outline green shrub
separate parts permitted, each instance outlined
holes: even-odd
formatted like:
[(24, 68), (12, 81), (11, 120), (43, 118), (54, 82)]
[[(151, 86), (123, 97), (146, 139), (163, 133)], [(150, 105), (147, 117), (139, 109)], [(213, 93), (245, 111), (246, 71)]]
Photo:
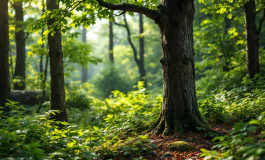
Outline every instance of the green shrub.
[[(264, 140), (265, 134), (265, 120), (264, 116), (261, 116), (257, 119), (252, 120), (247, 123), (239, 123), (235, 125), (233, 129), (229, 134), (230, 135), (223, 136), (219, 136), (214, 138), (213, 141), (218, 141), (218, 145), (217, 143), (212, 149), (214, 150), (209, 151), (205, 149), (201, 149), (202, 153), (203, 152), (201, 156), (205, 159), (227, 160), (228, 159), (239, 160), (246, 159), (253, 160), (260, 159), (265, 157), (265, 144), (263, 138)], [(263, 130), (259, 133), (260, 129)], [(255, 135), (257, 136), (252, 136)]]
[(253, 88), (252, 90), (248, 90), (247, 87), (242, 87), (238, 88), (228, 91), (222, 90), (217, 93), (213, 95), (209, 95), (202, 92), (202, 91), (198, 92), (198, 102), (199, 108), (204, 118), (209, 122), (228, 122), (232, 123), (241, 121), (246, 122), (256, 117), (261, 113), (265, 111), (265, 101), (263, 97), (265, 96), (265, 90), (258, 88)]
[(118, 141), (110, 147), (104, 147), (102, 146), (97, 148), (96, 151), (99, 156), (103, 159), (114, 158), (118, 156), (125, 157), (130, 159), (134, 158), (138, 158), (142, 156), (141, 155), (145, 154), (150, 154), (156, 147), (155, 145), (150, 142), (147, 135), (140, 135), (136, 137), (129, 137), (125, 140), (121, 141)]
[[(1, 111), (0, 115), (1, 119), (0, 124), (0, 159), (7, 159), (11, 158), (20, 159), (56, 159), (60, 158), (67, 159), (74, 159), (78, 158), (89, 159), (96, 156), (91, 150), (88, 134), (83, 134), (86, 132), (90, 132), (89, 130), (85, 130), (72, 126), (67, 123), (62, 123), (49, 120), (52, 113), (53, 115), (55, 111), (51, 111), (47, 112), (43, 115), (36, 115), (38, 114), (27, 116), (24, 112), (25, 110), (23, 106), (18, 106), (16, 102), (9, 101), (6, 105), (10, 108), (10, 112), (7, 117)], [(64, 125), (64, 128), (59, 128), (58, 124)]]
[(133, 86), (128, 83), (129, 82), (128, 78), (124, 77), (122, 77), (119, 71), (113, 66), (112, 66), (104, 69), (98, 77), (95, 77), (94, 84), (96, 88), (97, 92), (95, 93), (96, 95), (97, 96), (105, 98), (110, 96), (111, 92), (115, 90), (118, 90), (125, 93), (132, 89), (131, 88), (127, 86)]

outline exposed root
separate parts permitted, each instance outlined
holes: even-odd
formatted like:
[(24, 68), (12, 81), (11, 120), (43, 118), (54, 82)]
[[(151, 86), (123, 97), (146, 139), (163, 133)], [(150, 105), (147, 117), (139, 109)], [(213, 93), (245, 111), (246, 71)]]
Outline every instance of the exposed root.
[(201, 119), (200, 121), (200, 117), (197, 118), (196, 114), (190, 113), (184, 121), (180, 121), (176, 119), (174, 119), (174, 122), (170, 121), (169, 123), (168, 120), (160, 114), (159, 118), (157, 120), (152, 126), (153, 131), (151, 131), (155, 134), (161, 134), (164, 136), (168, 136), (168, 135), (176, 133), (183, 134), (185, 130), (188, 130), (195, 131), (199, 132), (203, 130), (209, 130), (209, 128)]

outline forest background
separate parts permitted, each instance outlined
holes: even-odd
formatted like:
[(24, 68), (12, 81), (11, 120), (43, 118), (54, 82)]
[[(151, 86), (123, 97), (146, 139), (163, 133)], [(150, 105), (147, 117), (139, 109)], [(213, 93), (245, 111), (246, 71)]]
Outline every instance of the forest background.
[[(163, 80), (166, 81), (162, 75), (163, 57), (162, 53), (164, 44), (161, 40), (163, 30), (150, 19), (143, 14), (135, 13), (131, 10), (114, 11), (107, 9), (101, 1), (73, 1), (67, 0), (55, 1), (15, 0), (11, 1), (3, 0), (0, 4), (0, 38), (0, 76), (0, 105), (2, 106), (0, 128), (0, 158), (27, 158), (40, 159), (44, 158), (55, 159), (61, 158), (66, 159), (150, 159), (174, 157), (178, 159), (203, 156), (210, 159), (257, 159), (265, 157), (264, 140), (264, 117), (265, 112), (264, 89), (264, 65), (265, 31), (264, 27), (265, 13), (265, 0), (223, 0), (215, 1), (199, 0), (194, 1), (195, 9), (193, 24), (194, 54), (197, 103), (203, 122), (212, 128), (196, 127), (196, 132), (191, 132), (186, 123), (182, 124), (183, 128), (174, 133), (174, 140), (185, 140), (192, 144), (194, 150), (181, 152), (172, 148), (171, 140), (167, 141), (158, 136), (154, 136), (154, 132), (160, 130), (152, 126), (159, 116), (163, 102)], [(143, 6), (153, 10), (163, 11), (163, 6), (167, 6), (165, 1), (160, 2), (152, 0), (144, 1), (133, 0), (126, 2), (136, 6)], [(206, 144), (199, 145), (204, 139), (208, 139)], [(164, 136), (168, 135), (166, 128), (162, 131)], [(217, 142), (210, 142), (209, 138), (214, 138)], [(107, 1), (116, 4), (125, 2)], [(192, 140), (188, 139), (191, 133)], [(185, 2), (179, 1), (180, 5)], [(61, 74), (56, 75), (57, 71)]]

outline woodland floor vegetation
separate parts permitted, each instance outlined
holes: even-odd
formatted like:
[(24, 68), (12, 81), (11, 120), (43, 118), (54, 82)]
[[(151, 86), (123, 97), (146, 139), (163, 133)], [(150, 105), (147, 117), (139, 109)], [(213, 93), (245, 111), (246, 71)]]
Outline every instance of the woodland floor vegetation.
[[(34, 114), (33, 108), (29, 106), (24, 107), (15, 102), (9, 101), (7, 106), (10, 107), (11, 111), (8, 116), (1, 112), (1, 149), (1, 158), (8, 159), (8, 157), (42, 159), (42, 158), (55, 159), (61, 158), (66, 159), (168, 159), (173, 157), (176, 159), (201, 159), (201, 155), (207, 159), (242, 159), (264, 157), (265, 152), (264, 147), (264, 126), (265, 106), (264, 96), (265, 92), (257, 88), (253, 89), (239, 88), (228, 91), (219, 91), (211, 96), (203, 95), (202, 91), (198, 93), (200, 110), (204, 119), (211, 128), (224, 134), (224, 136), (218, 136), (212, 132), (204, 132), (198, 133), (188, 132), (184, 134), (175, 134), (171, 136), (167, 136), (155, 135), (150, 132), (150, 127), (159, 114), (162, 98), (160, 95), (155, 96), (149, 94), (143, 86), (143, 83), (139, 83), (135, 90), (126, 94), (119, 91), (113, 91), (111, 97), (103, 100), (85, 94), (83, 87), (78, 90), (67, 91), (73, 96), (66, 101), (69, 106), (69, 123), (63, 122), (55, 122), (48, 117), (57, 111), (49, 111), (46, 105), (42, 110), (42, 115)], [(172, 150), (171, 143), (180, 140), (188, 143), (195, 148), (192, 150)], [(80, 108), (72, 107), (70, 106), (80, 106)], [(260, 115), (257, 119), (256, 115)], [(214, 141), (210, 140), (214, 137)]]

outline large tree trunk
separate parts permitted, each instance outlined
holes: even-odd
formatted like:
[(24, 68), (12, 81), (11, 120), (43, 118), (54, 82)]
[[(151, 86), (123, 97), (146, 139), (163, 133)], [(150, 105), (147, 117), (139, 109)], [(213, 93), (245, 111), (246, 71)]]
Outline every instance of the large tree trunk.
[[(87, 82), (88, 74), (88, 70), (86, 66), (82, 67), (82, 83), (83, 83)], [(87, 41), (86, 36), (87, 32), (86, 28), (83, 27), (82, 37), (82, 41), (86, 44)]]
[(156, 133), (163, 133), (165, 135), (176, 132), (182, 133), (185, 129), (194, 130), (198, 127), (202, 126), (203, 122), (199, 112), (196, 99), (195, 76), (194, 64), (193, 31), (194, 7), (194, 0), (181, 0), (163, 0), (162, 2), (163, 8), (160, 9), (160, 14), (162, 14), (159, 25), (161, 32), (163, 54), (161, 61), (163, 72), (163, 101), (161, 114), (156, 124), (156, 128), (155, 129)]
[(15, 38), (16, 42), (16, 61), (15, 72), (15, 76), (14, 78), (19, 80), (14, 83), (14, 89), (17, 90), (24, 90), (25, 88), (25, 36), (23, 26), (21, 23), (24, 21), (23, 18), (23, 9), (22, 2), (15, 2), (14, 5), (15, 12), (16, 28)]
[(4, 106), (5, 103), (8, 96), (10, 92), (9, 77), (9, 71), (8, 58), (9, 44), (8, 25), (8, 1), (6, 0), (1, 0), (0, 3), (0, 77), (1, 75), (0, 82), (0, 106)]
[(109, 21), (109, 59), (111, 63), (114, 63), (114, 57), (113, 50), (114, 46), (113, 39), (113, 22)]
[(141, 14), (139, 14), (139, 32), (140, 36), (139, 41), (139, 46), (140, 50), (139, 54), (140, 54), (139, 60), (139, 64), (140, 80), (143, 81), (144, 81), (145, 87), (147, 87), (146, 72), (144, 66), (144, 38), (142, 34), (143, 34), (144, 30), (143, 15)]
[[(65, 104), (65, 99), (64, 80), (64, 76), (63, 59), (63, 55), (61, 41), (61, 35), (59, 29), (55, 28), (55, 32), (53, 36), (49, 33), (48, 38), (50, 62), (51, 90), (51, 110), (58, 110), (61, 112), (55, 114), (54, 119), (60, 121), (67, 121), (66, 111)], [(50, 10), (57, 9), (59, 8), (59, 4), (57, 4), (55, 0), (47, 0), (47, 9)], [(56, 19), (53, 18), (48, 20), (48, 26), (50, 26), (54, 23)]]
[(256, 14), (255, 0), (249, 0), (249, 1), (245, 3), (244, 7), (245, 11), (245, 21), (246, 41), (246, 58), (247, 72), (247, 76), (251, 78), (253, 78), (255, 74), (259, 73), (259, 36), (257, 32), (256, 25)]

